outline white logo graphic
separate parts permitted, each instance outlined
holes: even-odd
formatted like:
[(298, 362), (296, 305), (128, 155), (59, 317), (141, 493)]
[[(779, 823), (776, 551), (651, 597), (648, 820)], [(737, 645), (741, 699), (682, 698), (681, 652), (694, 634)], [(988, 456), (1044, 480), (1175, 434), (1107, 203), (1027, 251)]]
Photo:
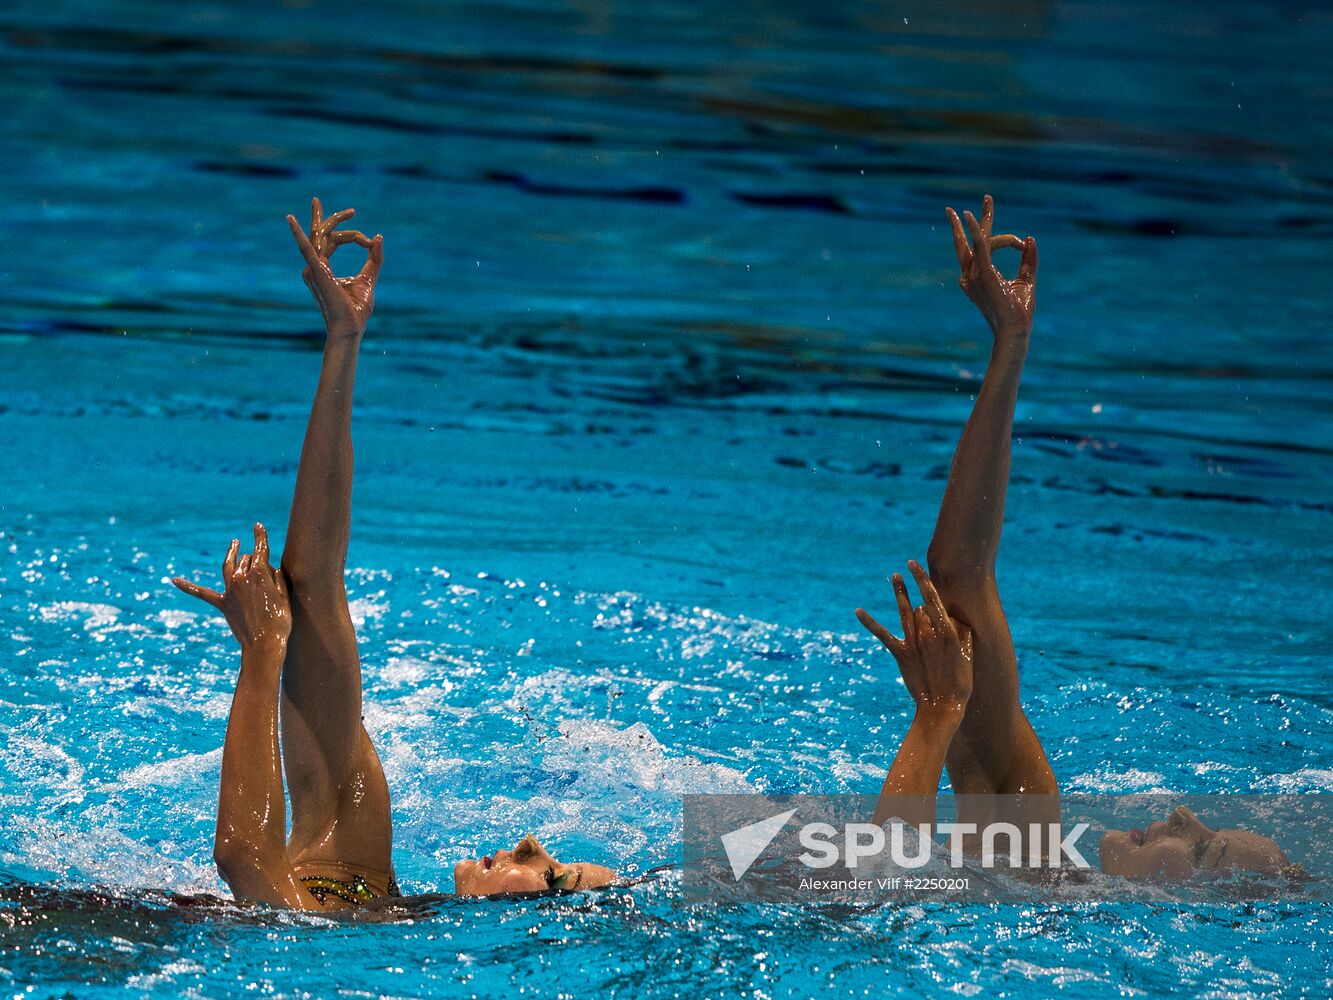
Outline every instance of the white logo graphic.
[(735, 878), (738, 882), (795, 813), (794, 809), (724, 834), (721, 838)]

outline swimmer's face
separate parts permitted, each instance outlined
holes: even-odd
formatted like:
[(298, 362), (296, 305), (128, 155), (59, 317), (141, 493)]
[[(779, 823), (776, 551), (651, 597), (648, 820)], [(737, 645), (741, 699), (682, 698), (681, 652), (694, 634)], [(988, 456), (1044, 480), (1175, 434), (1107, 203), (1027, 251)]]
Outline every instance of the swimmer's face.
[(616, 877), (611, 869), (588, 863), (563, 864), (551, 856), (531, 835), (527, 835), (511, 850), (500, 850), (489, 856), (459, 862), (454, 869), (455, 891), (460, 896), (480, 896), (592, 888), (608, 884)]
[(1104, 873), (1136, 879), (1160, 879), (1174, 881), (1188, 879), (1198, 871), (1223, 870), (1244, 870), (1275, 874), (1288, 865), (1288, 859), (1274, 840), (1250, 832), (1232, 829), (1214, 830), (1203, 824), (1193, 812), (1183, 806), (1176, 809), (1167, 819), (1155, 822), (1142, 830), (1108, 831), (1101, 840), (1101, 865)]

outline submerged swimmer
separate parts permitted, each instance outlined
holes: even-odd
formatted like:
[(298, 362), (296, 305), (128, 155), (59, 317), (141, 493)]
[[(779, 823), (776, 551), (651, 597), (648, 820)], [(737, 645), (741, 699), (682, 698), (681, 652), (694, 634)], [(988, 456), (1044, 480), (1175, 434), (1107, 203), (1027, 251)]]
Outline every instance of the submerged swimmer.
[[(316, 198), (309, 237), (293, 216), (287, 219), (306, 264), (303, 276), (322, 312), (327, 332), (320, 375), (303, 446), (280, 569), (270, 565), (266, 532), (256, 523), (253, 553), (238, 557), (239, 543), (233, 540), (223, 563), (223, 592), (176, 578), (175, 586), (221, 610), (240, 645), (241, 663), (224, 744), (214, 855), (218, 869), (237, 899), (315, 910), (339, 909), (398, 893), (393, 873), (390, 794), (376, 749), (363, 725), (359, 653), (344, 586), (353, 468), (350, 422), (357, 360), (383, 258), (382, 237), (336, 228), (354, 214), (350, 208), (325, 218)], [(530, 835), (513, 848), (455, 866), (455, 892), (471, 896), (599, 887), (615, 879), (612, 869), (590, 863), (557, 861)], [(336, 278), (328, 261), (337, 248), (350, 242), (369, 250), (365, 266), (354, 277)], [(287, 838), (284, 774), (292, 808), (292, 831)]]
[[(960, 286), (985, 317), (995, 338), (989, 365), (956, 451), (927, 556), (929, 571), (909, 561), (924, 603), (913, 609), (902, 575), (891, 578), (903, 634), (897, 638), (861, 608), (857, 619), (893, 654), (917, 710), (882, 788), (875, 823), (897, 816), (911, 823), (933, 823), (935, 796), (946, 768), (955, 794), (966, 796), (1015, 796), (996, 808), (1019, 809), (1025, 819), (1058, 820), (1058, 786), (1045, 752), (1022, 707), (1015, 651), (994, 578), (1009, 474), (1012, 421), (1033, 320), (1037, 253), (1035, 239), (992, 234), (994, 201), (986, 195), (981, 221), (965, 212), (966, 228), (952, 209), (947, 209), (961, 272)], [(1212, 830), (1183, 806), (1145, 830), (1107, 832), (1101, 842), (1101, 865), (1105, 873), (1133, 878), (1187, 879), (1197, 871), (1229, 869), (1276, 873), (1289, 869), (1288, 859), (1274, 840), (1244, 830)], [(1017, 277), (1006, 280), (992, 263), (992, 251), (1007, 247), (1022, 251)], [(970, 809), (987, 800), (968, 799)]]
[(1181, 805), (1165, 819), (1153, 823), (1142, 830), (1110, 831), (1103, 836), (1100, 846), (1101, 865), (1104, 872), (1134, 879), (1161, 879), (1176, 881), (1188, 879), (1197, 872), (1233, 870), (1300, 878), (1305, 875), (1300, 866), (1292, 865), (1274, 839), (1241, 829), (1211, 829), (1189, 809)]

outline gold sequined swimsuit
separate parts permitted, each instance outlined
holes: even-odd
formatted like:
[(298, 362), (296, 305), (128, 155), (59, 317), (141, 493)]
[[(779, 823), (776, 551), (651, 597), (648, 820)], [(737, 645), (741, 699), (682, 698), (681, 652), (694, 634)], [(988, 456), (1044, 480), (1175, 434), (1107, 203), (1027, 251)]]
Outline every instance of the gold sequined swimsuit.
[[(381, 895), (371, 888), (362, 874), (356, 873), (354, 866), (340, 864), (332, 867), (349, 869), (352, 873), (352, 878), (348, 879), (322, 874), (299, 876), (299, 880), (302, 885), (322, 907), (330, 896), (350, 904), (361, 904), (377, 898)], [(386, 889), (382, 895), (388, 897), (400, 897), (401, 893), (392, 872), (390, 872)]]

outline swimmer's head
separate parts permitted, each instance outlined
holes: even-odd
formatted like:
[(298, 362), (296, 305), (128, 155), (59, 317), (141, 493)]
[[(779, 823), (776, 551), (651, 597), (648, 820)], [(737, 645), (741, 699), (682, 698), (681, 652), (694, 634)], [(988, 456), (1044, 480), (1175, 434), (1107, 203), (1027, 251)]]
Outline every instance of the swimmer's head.
[(1102, 869), (1105, 873), (1139, 879), (1186, 880), (1197, 872), (1231, 870), (1275, 874), (1283, 873), (1292, 867), (1278, 844), (1270, 838), (1238, 829), (1212, 829), (1203, 824), (1193, 812), (1183, 806), (1176, 809), (1167, 819), (1154, 822), (1142, 830), (1110, 831), (1103, 836), (1100, 847)]
[(615, 879), (615, 872), (603, 866), (580, 862), (564, 864), (556, 860), (531, 835), (527, 835), (511, 850), (500, 850), (483, 858), (466, 860), (456, 864), (454, 869), (455, 891), (460, 896), (481, 896), (594, 888), (606, 885)]

